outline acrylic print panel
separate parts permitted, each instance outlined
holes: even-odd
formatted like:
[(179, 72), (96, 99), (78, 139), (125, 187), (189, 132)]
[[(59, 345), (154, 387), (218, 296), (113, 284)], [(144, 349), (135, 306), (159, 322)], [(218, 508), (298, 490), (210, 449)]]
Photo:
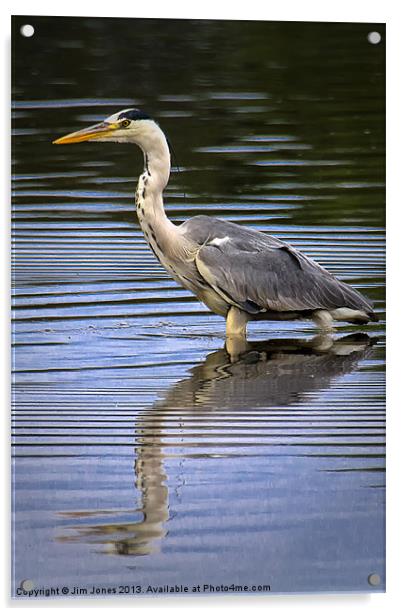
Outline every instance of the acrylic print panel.
[[(384, 591), (384, 76), (385, 29), (383, 24), (250, 22), (40, 17), (13, 18), (13, 373), (13, 596), (17, 597), (233, 593), (370, 592)], [(174, 225), (201, 214), (238, 224), (233, 228), (198, 217), (193, 231), (215, 256), (204, 271), (205, 289), (214, 297), (207, 271), (226, 280), (226, 302), (242, 302), (240, 314), (264, 316), (255, 297), (260, 288), (271, 298), (274, 271), (281, 296), (303, 298), (322, 293), (324, 309), (338, 307), (340, 288), (360, 314), (355, 323), (336, 321), (334, 332), (322, 331), (306, 309), (297, 319), (250, 321), (247, 336), (225, 338), (225, 322), (187, 289), (181, 262), (173, 273), (162, 223), (164, 219), (155, 191), (167, 178), (167, 147), (160, 159), (143, 155), (130, 140), (140, 140), (137, 126), (157, 128), (132, 108), (147, 112), (168, 136), (175, 155), (164, 197), (167, 215)], [(289, 243), (356, 290), (354, 303), (339, 281), (331, 298), (316, 267), (317, 288), (308, 287), (303, 258), (278, 242)], [(86, 141), (65, 146), (51, 143), (62, 136), (98, 123), (118, 112), (106, 129), (125, 142)], [(279, 238), (250, 270), (244, 228)], [(243, 281), (251, 295), (242, 299), (236, 294)], [(187, 275), (194, 281), (194, 264), (190, 258)], [(29, 37), (20, 30), (30, 24)], [(150, 202), (157, 213), (150, 219)]]

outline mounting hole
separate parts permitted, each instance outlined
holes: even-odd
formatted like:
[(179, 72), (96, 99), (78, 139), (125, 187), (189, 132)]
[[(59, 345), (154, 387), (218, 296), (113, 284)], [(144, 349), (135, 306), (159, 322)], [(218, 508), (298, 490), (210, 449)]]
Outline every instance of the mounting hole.
[(34, 27), (32, 25), (28, 24), (25, 24), (21, 26), (20, 31), (21, 35), (25, 37), (32, 37), (35, 31)]
[(382, 38), (380, 33), (376, 31), (371, 31), (367, 36), (367, 38), (370, 43), (375, 45), (381, 42), (381, 38)]
[(368, 576), (368, 583), (372, 586), (378, 586), (381, 582), (381, 578), (379, 574), (373, 573)]
[(34, 583), (32, 580), (28, 579), (21, 581), (21, 587), (24, 591), (28, 592), (34, 589)]

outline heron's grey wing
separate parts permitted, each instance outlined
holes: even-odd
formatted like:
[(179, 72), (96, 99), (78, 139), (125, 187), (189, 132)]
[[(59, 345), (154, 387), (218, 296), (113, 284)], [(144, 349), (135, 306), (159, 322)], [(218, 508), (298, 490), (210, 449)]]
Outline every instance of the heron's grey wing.
[(357, 291), (338, 280), (325, 269), (289, 245), (274, 237), (218, 219), (204, 216), (197, 216), (183, 225), (183, 231), (200, 245), (196, 259), (197, 268), (202, 276), (226, 301), (251, 313), (267, 311), (301, 311), (323, 309), (332, 309), (345, 307), (372, 313), (372, 305)]

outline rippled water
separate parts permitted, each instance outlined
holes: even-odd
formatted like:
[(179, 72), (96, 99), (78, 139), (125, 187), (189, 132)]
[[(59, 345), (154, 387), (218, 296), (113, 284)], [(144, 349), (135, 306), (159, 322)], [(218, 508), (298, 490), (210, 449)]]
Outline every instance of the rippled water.
[[(137, 21), (135, 38), (130, 20), (57, 19), (35, 18), (37, 38), (14, 38), (13, 179), (14, 564), (13, 585), (32, 578), (36, 586), (95, 586), (188, 584), (270, 585), (272, 592), (384, 589), (384, 156), (383, 45), (369, 46), (365, 36), (372, 27), (362, 24), (262, 24), (227, 22), (181, 22)], [(311, 322), (251, 323), (249, 350), (232, 362), (224, 349), (224, 320), (213, 314), (170, 279), (147, 248), (134, 212), (133, 195), (142, 157), (132, 146), (93, 143), (54, 148), (52, 139), (134, 103), (152, 111), (168, 134), (178, 159), (165, 195), (168, 214), (175, 223), (204, 212), (277, 235), (299, 248), (371, 298), (382, 321), (365, 327), (339, 326), (334, 346), (327, 347)], [(379, 587), (367, 584), (371, 572), (382, 576)], [(16, 18), (14, 28), (27, 20)]]

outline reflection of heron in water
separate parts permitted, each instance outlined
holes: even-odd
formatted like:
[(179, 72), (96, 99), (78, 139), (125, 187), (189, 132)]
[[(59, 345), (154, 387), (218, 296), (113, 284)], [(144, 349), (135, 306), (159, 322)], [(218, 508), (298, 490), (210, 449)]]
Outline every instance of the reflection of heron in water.
[(293, 339), (275, 339), (257, 342), (248, 342), (246, 350), (240, 355), (230, 355), (224, 349), (210, 353), (204, 362), (192, 368), (190, 378), (183, 379), (169, 390), (157, 408), (175, 408), (186, 411), (204, 411), (223, 408), (232, 409), (241, 408), (245, 409), (286, 405), (301, 399), (303, 395), (312, 391), (328, 388), (332, 378), (350, 372), (369, 349), (373, 339), (364, 334), (351, 334), (335, 341), (326, 336), (317, 336), (311, 340)]
[[(167, 532), (165, 525), (169, 518), (169, 498), (164, 461), (166, 454), (166, 438), (180, 423), (181, 435), (185, 436), (186, 419), (201, 418), (205, 427), (208, 422), (208, 411), (224, 409), (235, 410), (244, 409), (245, 414), (257, 408), (267, 408), (288, 405), (301, 400), (310, 392), (330, 388), (332, 379), (350, 372), (356, 367), (358, 362), (368, 356), (374, 340), (363, 334), (349, 335), (329, 343), (321, 335), (311, 340), (282, 339), (248, 343), (248, 349), (235, 360), (224, 349), (210, 353), (203, 363), (192, 368), (189, 376), (175, 384), (162, 399), (140, 417), (136, 424), (136, 458), (134, 467), (136, 486), (140, 493), (141, 505), (132, 515), (141, 519), (127, 523), (105, 523), (93, 524), (94, 511), (91, 515), (92, 524), (71, 527), (74, 534), (58, 538), (62, 541), (86, 542), (101, 545), (105, 552), (124, 555), (144, 555), (157, 551)], [(70, 512), (68, 516), (84, 520), (87, 514)], [(109, 512), (111, 518), (119, 514), (117, 510)], [(163, 425), (169, 417), (169, 427)], [(172, 416), (177, 418), (177, 423), (172, 422)], [(202, 452), (202, 456), (213, 455)]]

